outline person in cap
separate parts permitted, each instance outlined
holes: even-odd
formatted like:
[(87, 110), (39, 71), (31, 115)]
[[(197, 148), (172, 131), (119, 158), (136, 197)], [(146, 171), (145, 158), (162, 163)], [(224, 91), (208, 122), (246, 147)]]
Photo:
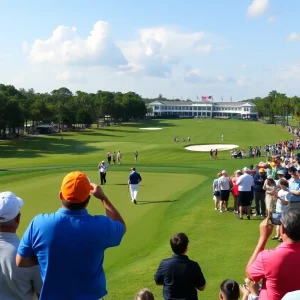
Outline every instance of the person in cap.
[(21, 216), (20, 209), (24, 204), (23, 200), (11, 192), (2, 192), (0, 195), (0, 300), (32, 300), (35, 295), (39, 296), (42, 286), (42, 281), (40, 273), (40, 268), (36, 266), (26, 269), (17, 268), (15, 259), (19, 243), (19, 239), (16, 233), (20, 223)]
[(101, 185), (106, 184), (106, 176), (108, 168), (108, 167), (105, 163), (105, 161), (102, 161), (98, 166), (98, 167), (100, 174), (100, 179)]
[(128, 181), (128, 187), (130, 194), (131, 198), (131, 202), (135, 204), (137, 204), (137, 200), (136, 202), (138, 192), (139, 184), (142, 180), (142, 178), (138, 172), (136, 172), (136, 168), (134, 167), (130, 169), (132, 171), (129, 176)]
[(265, 170), (264, 168), (260, 168), (259, 171), (259, 173), (254, 176), (254, 184), (253, 188), (254, 194), (255, 203), (256, 215), (259, 216), (263, 217), (266, 215), (265, 198), (265, 190), (263, 189), (264, 183), (267, 178), (266, 173), (265, 175)]
[[(40, 266), (43, 283), (40, 299), (71, 299), (84, 300), (101, 299), (107, 294), (105, 274), (103, 268), (104, 252), (107, 248), (119, 245), (126, 230), (125, 222), (117, 210), (105, 195), (100, 186), (90, 182), (86, 175), (77, 171), (68, 174), (64, 177), (59, 195), (62, 206), (57, 212), (48, 214), (40, 214), (32, 220), (21, 240), (16, 259), (17, 266), (26, 268), (39, 264)], [(106, 216), (100, 215), (90, 215), (87, 210), (91, 195), (100, 200), (106, 212)]]
[(275, 181), (277, 188), (281, 189), (280, 188), (280, 181), (281, 179), (285, 179), (285, 174), (283, 170), (279, 170), (277, 173), (278, 177), (278, 180), (275, 180)]
[(239, 214), (238, 219), (242, 220), (243, 218), (243, 211), (245, 207), (247, 212), (247, 217), (248, 221), (250, 219), (251, 207), (251, 202), (253, 199), (253, 193), (252, 188), (254, 184), (254, 180), (252, 176), (248, 174), (250, 170), (246, 167), (244, 168), (243, 169), (243, 175), (241, 175), (238, 179), (236, 183), (238, 186), (239, 193), (238, 196), (239, 210)]

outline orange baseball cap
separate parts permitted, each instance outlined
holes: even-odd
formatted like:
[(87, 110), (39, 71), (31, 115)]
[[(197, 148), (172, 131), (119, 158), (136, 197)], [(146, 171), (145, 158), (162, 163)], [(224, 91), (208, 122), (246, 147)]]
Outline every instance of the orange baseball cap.
[(79, 203), (83, 202), (87, 199), (90, 194), (90, 191), (93, 190), (93, 189), (87, 176), (79, 171), (75, 171), (68, 174), (64, 177), (61, 187), (61, 192), (64, 200), (65, 200), (72, 203)]

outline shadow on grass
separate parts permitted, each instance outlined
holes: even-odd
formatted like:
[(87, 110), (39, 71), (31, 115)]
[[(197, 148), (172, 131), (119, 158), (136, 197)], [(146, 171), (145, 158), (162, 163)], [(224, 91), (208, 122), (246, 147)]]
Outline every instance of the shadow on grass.
[[(116, 184), (113, 185), (122, 186), (128, 186), (128, 183), (118, 183)], [(143, 186), (145, 185), (139, 184), (139, 186)]]
[(61, 140), (59, 136), (54, 137), (54, 136), (36, 136), (32, 137), (29, 137), (25, 139), (18, 139), (7, 141), (0, 143), (0, 158), (32, 158), (43, 157), (44, 155), (55, 154), (65, 154), (74, 155), (87, 154), (104, 150), (87, 144), (95, 143), (95, 140), (80, 140), (74, 136), (74, 138), (70, 138)]
[(141, 205), (152, 204), (167, 203), (176, 202), (180, 200), (178, 199), (174, 200), (170, 200), (156, 201), (137, 201), (137, 205)]

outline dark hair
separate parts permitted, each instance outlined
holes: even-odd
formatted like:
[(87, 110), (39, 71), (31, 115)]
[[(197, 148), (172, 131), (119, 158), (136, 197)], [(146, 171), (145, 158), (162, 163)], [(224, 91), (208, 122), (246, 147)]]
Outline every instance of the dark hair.
[(72, 203), (65, 200), (62, 200), (62, 202), (63, 206), (70, 210), (80, 210), (85, 209), (88, 204), (90, 199), (90, 195), (88, 198), (88, 199), (83, 202), (79, 203)]
[(153, 293), (149, 290), (148, 289), (144, 289), (137, 293), (137, 294), (135, 298), (137, 300), (155, 300)]
[(137, 169), (134, 167), (131, 169), (134, 171)]
[(238, 300), (240, 296), (240, 292), (238, 283), (235, 281), (231, 279), (226, 279), (221, 283), (220, 288), (221, 293), (226, 297), (226, 300)]
[(189, 242), (189, 240), (186, 234), (184, 233), (176, 233), (170, 240), (170, 244), (172, 249), (174, 253), (179, 255), (183, 254), (186, 250)]
[(300, 241), (300, 211), (294, 208), (289, 208), (283, 212), (281, 220), (282, 226), (284, 227), (286, 235), (292, 240), (295, 241)]
[(297, 171), (297, 169), (296, 168), (292, 166), (293, 167), (290, 167), (288, 168), (288, 172), (291, 173), (291, 172), (296, 173)]
[(279, 180), (279, 184), (287, 187), (289, 186), (289, 182), (285, 179), (283, 178)]

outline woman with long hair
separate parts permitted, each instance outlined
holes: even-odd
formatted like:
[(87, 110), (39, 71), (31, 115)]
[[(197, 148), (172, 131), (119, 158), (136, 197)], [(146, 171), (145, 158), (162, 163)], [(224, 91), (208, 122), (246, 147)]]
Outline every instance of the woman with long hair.
[(263, 188), (266, 192), (265, 199), (266, 208), (267, 218), (270, 218), (273, 211), (274, 206), (276, 202), (276, 195), (275, 197), (276, 189), (276, 183), (271, 175), (269, 175), (265, 181)]

